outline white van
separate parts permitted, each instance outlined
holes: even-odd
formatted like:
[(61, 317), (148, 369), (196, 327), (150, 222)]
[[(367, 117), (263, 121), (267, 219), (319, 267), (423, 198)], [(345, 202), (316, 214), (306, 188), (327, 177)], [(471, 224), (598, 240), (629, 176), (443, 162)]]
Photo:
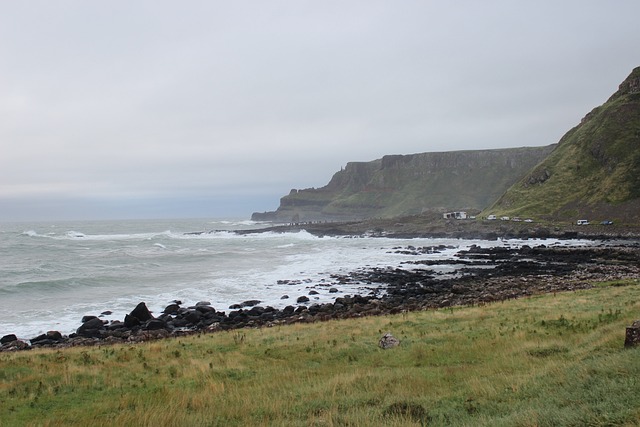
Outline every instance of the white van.
[(584, 220), (579, 220), (577, 221), (577, 225), (589, 225), (589, 222), (590, 221), (582, 219)]

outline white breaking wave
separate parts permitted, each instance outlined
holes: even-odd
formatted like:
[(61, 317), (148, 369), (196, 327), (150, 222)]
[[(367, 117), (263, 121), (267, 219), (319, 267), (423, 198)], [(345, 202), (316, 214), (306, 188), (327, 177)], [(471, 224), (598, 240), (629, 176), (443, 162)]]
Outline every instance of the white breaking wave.
[[(159, 220), (155, 221), (125, 221), (16, 225), (12, 232), (4, 231), (0, 245), (3, 261), (0, 265), (0, 293), (4, 307), (0, 314), (0, 336), (11, 333), (27, 339), (53, 329), (67, 334), (76, 330), (83, 315), (98, 315), (106, 311), (114, 312), (107, 319), (121, 319), (143, 300), (157, 316), (172, 300), (178, 299), (188, 306), (204, 299), (210, 301), (217, 310), (228, 310), (230, 306), (253, 298), (277, 308), (296, 304), (297, 297), (305, 295), (314, 303), (330, 302), (344, 294), (367, 293), (366, 284), (337, 284), (330, 276), (373, 267), (390, 267), (413, 268), (406, 261), (428, 259), (442, 261), (439, 270), (449, 272), (455, 269), (446, 263), (457, 251), (472, 246), (515, 246), (540, 244), (533, 240), (490, 241), (447, 239), (413, 239), (317, 237), (307, 232), (235, 234), (229, 231), (239, 225), (252, 228), (262, 225), (247, 221)], [(439, 253), (418, 256), (398, 253), (396, 249), (409, 246), (448, 246)], [(203, 229), (203, 223), (219, 231), (188, 234)], [(567, 243), (550, 239), (542, 242), (547, 245)], [(337, 287), (338, 293), (329, 293), (331, 287)], [(572, 245), (590, 244), (573, 240)], [(308, 295), (313, 289), (318, 295)]]

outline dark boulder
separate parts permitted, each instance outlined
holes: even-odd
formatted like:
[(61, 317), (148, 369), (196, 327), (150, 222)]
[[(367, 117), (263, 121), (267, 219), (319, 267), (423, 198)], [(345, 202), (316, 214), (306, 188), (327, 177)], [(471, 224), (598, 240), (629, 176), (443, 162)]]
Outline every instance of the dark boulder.
[(185, 320), (190, 323), (195, 325), (199, 322), (202, 317), (202, 313), (196, 310), (192, 310), (194, 311), (189, 311), (184, 317)]
[(141, 323), (139, 319), (131, 315), (125, 315), (124, 322), (124, 326), (127, 328), (132, 328), (140, 325)]
[(115, 320), (110, 323), (110, 324), (106, 326), (106, 329), (110, 331), (113, 331), (126, 328), (125, 324), (122, 322), (118, 320)]
[(209, 305), (201, 305), (195, 307), (195, 310), (203, 314), (212, 314), (216, 312), (215, 308)]
[(144, 302), (140, 302), (129, 315), (130, 316), (134, 317), (140, 321), (141, 322), (145, 322), (152, 319), (153, 317), (151, 313)]
[(301, 296), (297, 298), (297, 303), (302, 303), (310, 301), (308, 300), (310, 299), (306, 296)]
[(168, 314), (177, 314), (180, 308), (181, 307), (177, 304), (174, 303), (169, 305), (163, 310), (163, 313)]
[(48, 331), (46, 334), (48, 338), (56, 341), (60, 341), (64, 339), (63, 338), (62, 334), (58, 331)]
[(333, 287), (329, 289), (329, 293), (337, 293), (338, 291), (338, 289), (334, 287)]
[(167, 325), (165, 321), (161, 319), (152, 319), (148, 321), (147, 321), (144, 327), (145, 330), (155, 330), (166, 329)]
[(196, 303), (196, 307), (203, 306), (210, 306), (211, 304), (211, 302), (207, 301), (200, 301)]
[(93, 319), (97, 319), (99, 317), (92, 315), (85, 315), (87, 316), (83, 316), (81, 320), (81, 324), (82, 322), (83, 324)]
[(243, 302), (242, 301), (241, 305), (243, 308), (246, 307), (252, 307), (257, 305), (262, 301), (258, 300), (248, 300)]
[(102, 337), (105, 330), (105, 325), (102, 320), (96, 317), (96, 318), (89, 320), (84, 323), (76, 330), (76, 334), (83, 337), (88, 338), (98, 338)]
[[(58, 331), (49, 331), (45, 334), (42, 334), (34, 338), (30, 339), (31, 344), (54, 344), (63, 340), (62, 334)], [(101, 328), (96, 328), (99, 329)]]
[(8, 343), (18, 340), (15, 334), (10, 334), (6, 335), (1, 338), (0, 339), (0, 344), (3, 344), (1, 345)]

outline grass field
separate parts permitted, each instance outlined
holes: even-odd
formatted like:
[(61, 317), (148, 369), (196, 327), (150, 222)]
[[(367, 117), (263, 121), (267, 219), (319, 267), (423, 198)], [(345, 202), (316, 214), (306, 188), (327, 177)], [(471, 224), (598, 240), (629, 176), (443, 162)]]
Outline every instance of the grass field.
[[(137, 344), (7, 353), (0, 353), (0, 425), (85, 426), (366, 426), (378, 425), (507, 426), (640, 426), (640, 349), (623, 349), (625, 328), (640, 316), (640, 282), (602, 284), (592, 290), (534, 297), (478, 307), (465, 307), (378, 317), (227, 332)], [(383, 351), (376, 343), (388, 331), (401, 340), (401, 346)]]

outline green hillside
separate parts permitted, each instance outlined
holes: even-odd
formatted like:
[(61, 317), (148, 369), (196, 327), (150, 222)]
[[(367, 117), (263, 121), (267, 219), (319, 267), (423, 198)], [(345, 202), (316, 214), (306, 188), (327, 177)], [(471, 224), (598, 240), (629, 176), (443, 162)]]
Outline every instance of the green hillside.
[(571, 221), (582, 218), (598, 221), (607, 219), (625, 223), (640, 223), (640, 67), (637, 67), (620, 86), (618, 91), (609, 98), (606, 103), (594, 109), (582, 119), (581, 123), (565, 134), (549, 157), (534, 168), (523, 178), (509, 189), (485, 214), (535, 217), (552, 220)]

